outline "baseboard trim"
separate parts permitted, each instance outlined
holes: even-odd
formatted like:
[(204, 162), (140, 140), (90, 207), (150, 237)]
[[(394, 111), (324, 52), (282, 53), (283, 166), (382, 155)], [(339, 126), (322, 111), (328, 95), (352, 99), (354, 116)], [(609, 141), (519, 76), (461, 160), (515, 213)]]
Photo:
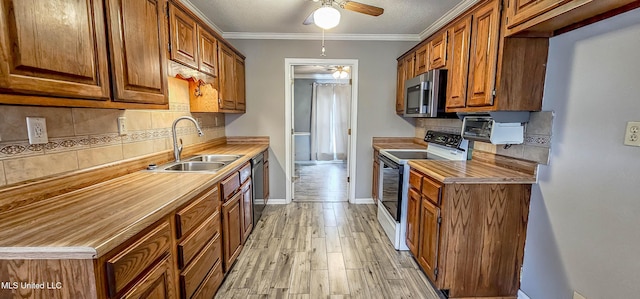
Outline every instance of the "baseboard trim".
[(373, 198), (357, 198), (353, 200), (352, 204), (375, 204)]
[(521, 290), (518, 290), (518, 299), (531, 299), (530, 297)]
[(267, 205), (276, 205), (287, 204), (287, 203), (286, 199), (270, 199), (267, 201)]

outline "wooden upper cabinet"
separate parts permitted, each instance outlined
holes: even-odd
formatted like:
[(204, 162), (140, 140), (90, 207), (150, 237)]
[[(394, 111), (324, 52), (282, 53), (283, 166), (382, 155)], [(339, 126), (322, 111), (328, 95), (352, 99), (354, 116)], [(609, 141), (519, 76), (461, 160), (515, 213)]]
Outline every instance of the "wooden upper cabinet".
[(429, 64), (428, 69), (430, 70), (444, 67), (446, 65), (447, 57), (447, 33), (446, 31), (443, 33), (435, 36), (429, 43)]
[(396, 101), (395, 106), (396, 114), (402, 115), (404, 112), (404, 102), (405, 84), (405, 80), (404, 59), (398, 59), (397, 68), (397, 79), (396, 88), (397, 86), (396, 95)]
[(468, 81), (468, 93), (467, 106), (489, 106), (493, 105), (498, 59), (499, 30), (500, 18), (500, 1), (492, 1), (478, 9), (473, 15), (472, 26), (469, 70)]
[(235, 98), (236, 102), (235, 105), (235, 109), (241, 111), (246, 111), (246, 107), (245, 74), (245, 62), (243, 58), (237, 55), (235, 57), (235, 64), (234, 68), (235, 76)]
[(199, 65), (198, 54), (198, 26), (195, 20), (187, 14), (172, 4), (169, 9), (170, 35), (170, 41), (171, 45), (170, 50), (171, 59), (177, 62), (184, 64), (198, 70)]
[(30, 95), (39, 95), (100, 100), (106, 100), (110, 98), (108, 59), (103, 4), (102, 0), (73, 1), (67, 0), (6, 0), (0, 2), (0, 91), (11, 93)]
[(404, 58), (404, 72), (405, 70), (404, 80), (407, 80), (412, 78), (415, 77), (415, 52), (410, 54)]
[(218, 43), (216, 39), (208, 32), (200, 26), (198, 28), (198, 45), (199, 53), (198, 68), (200, 71), (215, 77), (219, 76), (218, 75)]
[(220, 80), (219, 84), (220, 88), (220, 93), (219, 95), (221, 100), (220, 107), (225, 110), (235, 110), (235, 77), (234, 79), (235, 56), (234, 52), (224, 44), (220, 43), (219, 46), (219, 66)]
[[(509, 0), (509, 20), (507, 26), (508, 28), (512, 28), (553, 9), (567, 3), (573, 0)], [(586, 2), (590, 1), (581, 1)]]
[(427, 72), (428, 68), (429, 60), (429, 45), (430, 44), (426, 43), (415, 51), (415, 75), (418, 75)]
[(433, 282), (437, 282), (437, 268), (440, 225), (440, 208), (437, 207), (426, 198), (423, 198), (421, 204), (419, 221), (421, 230), (419, 236), (419, 245), (417, 259), (419, 264), (422, 266), (425, 273), (431, 280)]
[(167, 4), (166, 0), (121, 1), (115, 0), (107, 0), (106, 5), (108, 18), (114, 92), (113, 101), (158, 104), (168, 104), (167, 77), (165, 47), (164, 13)]
[(460, 108), (465, 107), (469, 58), (471, 27), (471, 17), (467, 17), (454, 24), (449, 30), (450, 39), (449, 44), (450, 49), (449, 51), (450, 55), (449, 62), (450, 64), (448, 74), (447, 93), (446, 108)]

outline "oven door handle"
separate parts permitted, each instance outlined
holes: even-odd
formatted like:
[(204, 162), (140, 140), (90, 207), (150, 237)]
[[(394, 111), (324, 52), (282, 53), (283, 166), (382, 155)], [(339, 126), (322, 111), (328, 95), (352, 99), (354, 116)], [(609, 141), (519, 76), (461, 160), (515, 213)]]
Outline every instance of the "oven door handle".
[(386, 156), (381, 154), (379, 154), (379, 158), (383, 163), (391, 168), (395, 169), (399, 169), (400, 167), (400, 165), (392, 160)]

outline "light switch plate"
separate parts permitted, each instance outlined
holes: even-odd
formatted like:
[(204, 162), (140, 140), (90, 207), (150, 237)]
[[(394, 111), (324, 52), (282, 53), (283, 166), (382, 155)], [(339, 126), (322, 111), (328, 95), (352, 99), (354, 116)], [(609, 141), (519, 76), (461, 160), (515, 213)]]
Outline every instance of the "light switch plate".
[(628, 122), (626, 127), (625, 134), (624, 144), (626, 145), (633, 146), (639, 146), (640, 148), (640, 122)]
[(118, 117), (117, 121), (118, 131), (118, 132), (120, 136), (129, 134), (128, 133), (128, 127), (126, 123), (126, 117)]
[(48, 138), (46, 126), (46, 119), (41, 117), (26, 117), (27, 126), (28, 132), (29, 144), (44, 144), (48, 143)]

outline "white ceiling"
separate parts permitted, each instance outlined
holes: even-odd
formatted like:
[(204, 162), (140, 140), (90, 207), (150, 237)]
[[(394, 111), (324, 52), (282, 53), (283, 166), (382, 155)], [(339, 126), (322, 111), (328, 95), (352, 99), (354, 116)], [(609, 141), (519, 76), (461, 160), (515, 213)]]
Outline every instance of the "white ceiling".
[[(314, 2), (310, 0), (181, 0), (185, 5), (196, 10), (196, 14), (207, 21), (226, 38), (264, 38), (287, 39), (317, 39), (321, 33), (321, 29), (313, 25), (303, 25), (302, 23), (309, 14), (321, 6), (321, 2)], [(370, 16), (338, 8), (341, 13), (341, 20), (338, 26), (325, 32), (328, 39), (408, 40), (420, 40), (433, 32), (479, 0), (360, 0), (359, 2), (384, 8), (384, 13), (377, 17)]]

